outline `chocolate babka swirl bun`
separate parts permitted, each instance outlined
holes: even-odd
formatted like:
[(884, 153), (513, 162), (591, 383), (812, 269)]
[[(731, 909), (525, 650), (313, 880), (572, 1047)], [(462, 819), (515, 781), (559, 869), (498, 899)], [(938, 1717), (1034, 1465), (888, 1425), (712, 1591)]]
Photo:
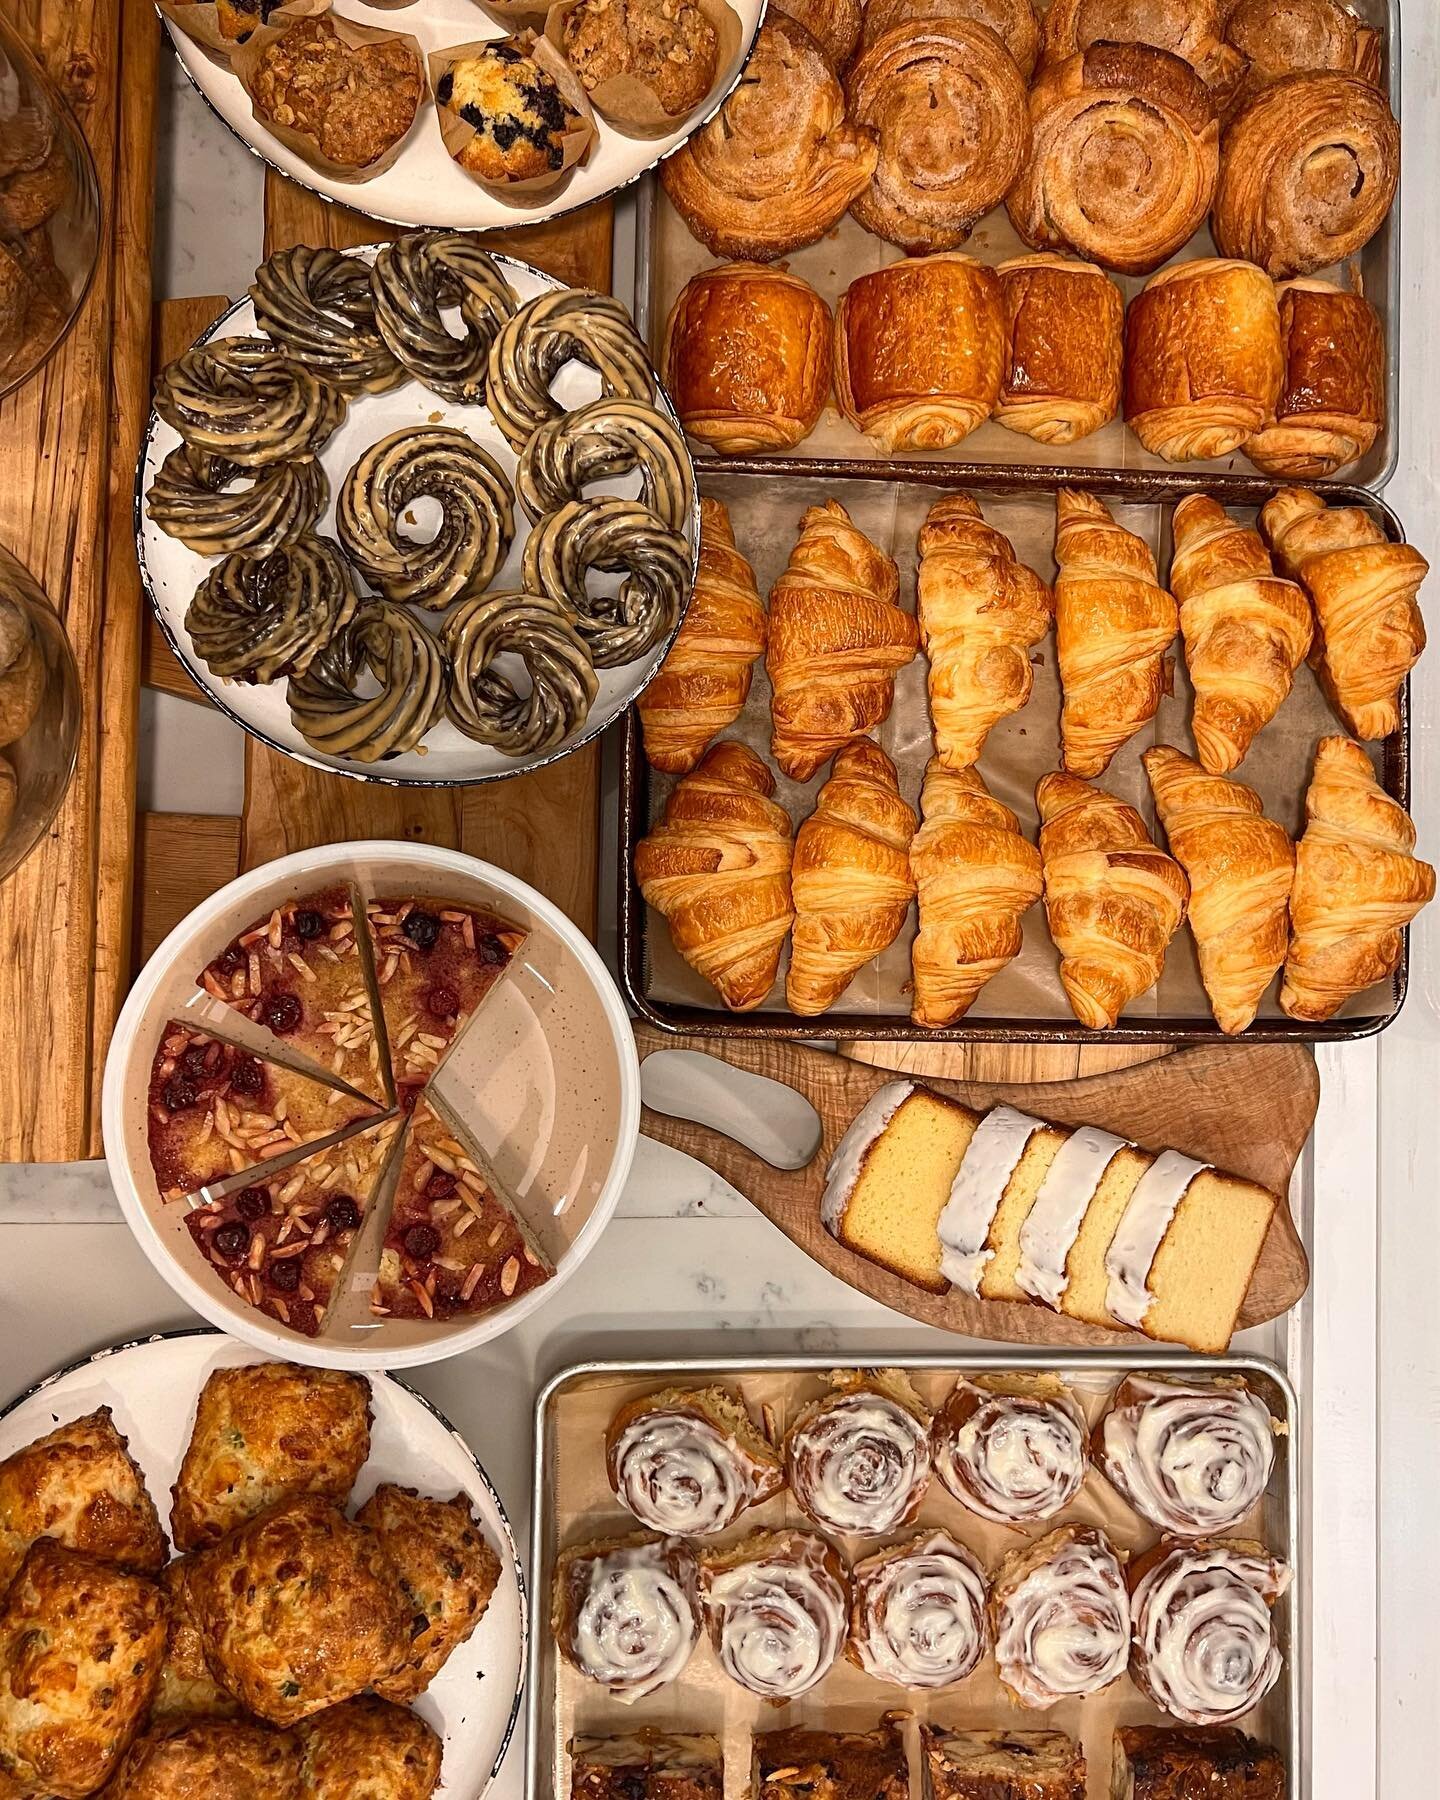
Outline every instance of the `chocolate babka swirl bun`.
[(185, 352), (164, 370), (156, 383), (155, 410), (193, 449), (220, 457), (239, 467), (248, 469), (316, 454), (345, 416), (346, 403), (342, 394), (267, 339), (255, 337), (222, 338)]
[[(519, 299), (503, 272), (474, 236), (455, 231), (412, 231), (380, 249), (370, 274), (376, 324), (386, 345), (405, 370), (433, 392), (458, 404), (480, 404), (485, 400), (487, 364), (493, 344), (504, 323), (515, 313)], [(442, 309), (458, 308), (464, 335), (455, 337), (442, 317)]]
[(319, 462), (311, 457), (244, 470), (226, 459), (180, 444), (166, 456), (147, 495), (147, 510), (154, 524), (198, 554), (209, 557), (243, 551), (260, 558), (312, 530), (324, 512), (329, 485)]
[(995, 1573), (989, 1605), (1000, 1681), (1020, 1705), (1042, 1709), (1064, 1699), (1098, 1693), (1124, 1674), (1129, 1654), (1130, 1610), (1120, 1560), (1106, 1536), (1096, 1528), (1068, 1524), (1007, 1555)]
[(974, 1672), (989, 1645), (986, 1576), (974, 1555), (944, 1531), (934, 1531), (888, 1549), (857, 1564), (852, 1571), (854, 1591), (847, 1656), (872, 1677), (912, 1690), (934, 1690), (952, 1685)]
[(907, 1379), (896, 1369), (869, 1373), (840, 1373), (832, 1378), (836, 1391), (804, 1408), (787, 1433), (784, 1448), (787, 1478), (798, 1505), (814, 1522), (837, 1532), (876, 1536), (900, 1528), (914, 1520), (930, 1483), (931, 1465), (928, 1413)]
[[(286, 696), (293, 724), (312, 748), (329, 755), (371, 763), (414, 749), (443, 714), (449, 678), (439, 642), (406, 612), (381, 601), (363, 607), (314, 659), (303, 675), (290, 677)], [(375, 694), (356, 693), (366, 671), (379, 683)]]
[(258, 268), (250, 290), (258, 326), (292, 358), (347, 394), (382, 392), (396, 385), (406, 373), (382, 338), (376, 323), (370, 268), (361, 260), (330, 248), (298, 245), (275, 253)]
[[(589, 652), (560, 603), (544, 595), (507, 592), (476, 595), (459, 603), (447, 616), (440, 638), (452, 670), (446, 714), (465, 736), (511, 755), (527, 755), (556, 747), (585, 721), (599, 688)], [(522, 697), (493, 663), (503, 652), (520, 657), (530, 682), (529, 692)]]
[(1134, 1509), (1164, 1532), (1180, 1537), (1212, 1536), (1237, 1527), (1262, 1499), (1273, 1472), (1278, 1424), (1263, 1401), (1239, 1377), (1188, 1383), (1132, 1374), (1121, 1383), (1096, 1433), (1096, 1452), (1105, 1475)]
[(1163, 1543), (1134, 1566), (1132, 1599), (1134, 1642), (1130, 1669), (1135, 1680), (1161, 1710), (1189, 1725), (1213, 1725), (1231, 1723), (1254, 1707), (1277, 1681), (1283, 1661), (1275, 1641), (1272, 1608), (1290, 1582), (1290, 1569), (1258, 1543), (1241, 1540), (1209, 1540), (1188, 1544)]
[(748, 1691), (773, 1702), (794, 1699), (819, 1683), (839, 1657), (846, 1641), (849, 1595), (845, 1565), (835, 1549), (818, 1536), (799, 1530), (760, 1532), (729, 1548), (700, 1551), (702, 1601), (711, 1640), (726, 1675)]
[(980, 1376), (972, 1380), (961, 1377), (934, 1420), (932, 1442), (935, 1469), (944, 1485), (963, 1506), (989, 1520), (1010, 1526), (1047, 1519), (1062, 1511), (1080, 1490), (1088, 1467), (1085, 1416), (1068, 1390), (1053, 1376)]
[(539, 427), (524, 448), (516, 474), (516, 493), (533, 523), (571, 501), (581, 499), (589, 484), (638, 471), (642, 481), (640, 501), (674, 531), (685, 531), (695, 502), (693, 467), (681, 433), (667, 416), (643, 400), (603, 398)]
[[(567, 606), (597, 668), (614, 667), (648, 654), (670, 634), (692, 579), (691, 550), (686, 538), (636, 500), (610, 498), (569, 502), (532, 529), (525, 546), (524, 577), (527, 590), (547, 593)], [(616, 595), (591, 594), (588, 578), (592, 570), (623, 573), (624, 579)]]
[(623, 1407), (612, 1422), (606, 1437), (607, 1475), (618, 1500), (650, 1528), (690, 1537), (712, 1535), (732, 1525), (745, 1510), (770, 1498), (785, 1485), (780, 1460), (766, 1438), (756, 1429), (740, 1396), (720, 1384), (702, 1389), (669, 1389), (634, 1400)]
[(355, 614), (358, 604), (348, 567), (337, 545), (325, 537), (306, 537), (261, 557), (233, 554), (215, 567), (198, 587), (184, 620), (195, 650), (214, 675), (227, 679), (266, 684), (285, 674), (304, 674), (314, 659)]
[(640, 1535), (565, 1550), (557, 1561), (552, 1604), (552, 1626), (559, 1649), (571, 1666), (625, 1704), (632, 1703), (679, 1678), (690, 1658), (700, 1634), (695, 1555), (681, 1541)]
[(582, 288), (543, 293), (526, 302), (507, 322), (490, 349), (486, 403), (506, 440), (518, 454), (538, 428), (567, 410), (550, 392), (553, 381), (567, 363), (579, 361), (600, 375), (603, 397), (652, 400), (657, 382), (643, 342), (624, 307), (617, 300)]
[[(447, 427), (421, 425), (402, 428), (377, 442), (360, 457), (345, 479), (337, 500), (337, 530), (342, 543), (361, 572), (392, 601), (440, 611), (462, 595), (484, 591), (503, 562), (514, 532), (512, 494), (498, 463), (463, 431)], [(429, 542), (419, 542), (405, 531), (406, 511), (420, 498), (433, 499), (441, 510), (440, 526)]]

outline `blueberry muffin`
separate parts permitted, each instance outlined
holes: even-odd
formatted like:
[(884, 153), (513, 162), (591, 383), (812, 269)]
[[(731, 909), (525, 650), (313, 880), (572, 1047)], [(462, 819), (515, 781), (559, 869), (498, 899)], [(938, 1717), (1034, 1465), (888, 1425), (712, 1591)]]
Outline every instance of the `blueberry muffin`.
[(436, 82), (436, 104), (470, 124), (475, 134), (454, 156), (457, 163), (482, 181), (497, 183), (529, 179), (560, 171), (564, 165), (564, 137), (582, 125), (581, 117), (565, 98), (556, 79), (526, 49), (524, 37), (497, 40), (455, 61)]
[(694, 0), (583, 0), (564, 18), (563, 39), (565, 55), (589, 94), (616, 77), (631, 76), (650, 90), (667, 116), (680, 117), (694, 110), (708, 95), (717, 73), (718, 43), (715, 28)]

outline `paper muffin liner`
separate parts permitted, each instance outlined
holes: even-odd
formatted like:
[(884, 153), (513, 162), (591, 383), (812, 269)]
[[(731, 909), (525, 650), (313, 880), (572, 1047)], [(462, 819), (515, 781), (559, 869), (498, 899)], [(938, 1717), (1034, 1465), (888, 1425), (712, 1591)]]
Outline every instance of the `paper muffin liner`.
[[(156, 0), (157, 11), (186, 36), (224, 64), (232, 64), (236, 54), (244, 47), (239, 41), (225, 37), (219, 29), (216, 6), (203, 0)], [(329, 10), (331, 0), (286, 0), (285, 4), (274, 9), (265, 25), (255, 27), (251, 39), (261, 31), (282, 29), (285, 22), (316, 16)]]
[(544, 38), (527, 29), (504, 39), (483, 39), (432, 51), (429, 56), (429, 75), (432, 93), (438, 94), (443, 76), (459, 62), (506, 42), (515, 45), (556, 81), (566, 102), (580, 115), (581, 124), (563, 137), (561, 167), (532, 177), (498, 181), (487, 179), (464, 167), (457, 159), (478, 132), (458, 113), (436, 102), (436, 111), (445, 147), (461, 172), (502, 200), (523, 202), (536, 195), (554, 190), (568, 179), (573, 169), (586, 159), (598, 135), (593, 109), (577, 76)]
[(475, 0), (481, 11), (508, 25), (516, 27), (527, 25), (533, 26), (544, 20), (559, 0)]
[[(622, 133), (635, 137), (657, 137), (673, 133), (678, 123), (695, 112), (712, 105), (737, 57), (743, 34), (742, 20), (726, 0), (693, 0), (717, 33), (715, 71), (707, 92), (695, 106), (681, 113), (667, 113), (651, 86), (642, 77), (627, 74), (611, 78), (586, 91), (595, 111)], [(547, 15), (544, 37), (564, 61), (564, 27), (569, 17), (585, 0), (557, 0)]]

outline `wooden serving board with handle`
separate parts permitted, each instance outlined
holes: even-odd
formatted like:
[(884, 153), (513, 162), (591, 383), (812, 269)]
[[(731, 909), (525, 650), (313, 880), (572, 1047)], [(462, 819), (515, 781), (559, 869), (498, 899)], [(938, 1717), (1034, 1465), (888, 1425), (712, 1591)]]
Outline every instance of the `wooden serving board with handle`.
[[(1003, 1101), (1035, 1116), (1063, 1124), (1099, 1125), (1152, 1150), (1174, 1149), (1264, 1185), (1280, 1197), (1239, 1321), (1241, 1327), (1261, 1324), (1296, 1305), (1308, 1286), (1309, 1262), (1288, 1205), (1290, 1178), (1314, 1122), (1320, 1088), (1313, 1056), (1305, 1046), (1228, 1043), (1182, 1050), (1147, 1064), (1069, 1080), (1013, 1083), (926, 1078), (926, 1086), (979, 1110)], [(637, 1022), (633, 1029), (641, 1061), (665, 1049), (697, 1052), (791, 1088), (812, 1104), (823, 1126), (820, 1147), (808, 1164), (797, 1170), (780, 1170), (716, 1130), (644, 1108), (643, 1134), (696, 1158), (728, 1182), (813, 1259), (856, 1290), (916, 1320), (967, 1336), (1040, 1345), (1123, 1347), (1149, 1341), (1136, 1332), (1091, 1327), (1043, 1307), (973, 1299), (958, 1290), (933, 1296), (841, 1245), (820, 1223), (820, 1202), (829, 1155), (860, 1109), (895, 1074), (833, 1054), (773, 1040), (720, 1040), (672, 1035)]]

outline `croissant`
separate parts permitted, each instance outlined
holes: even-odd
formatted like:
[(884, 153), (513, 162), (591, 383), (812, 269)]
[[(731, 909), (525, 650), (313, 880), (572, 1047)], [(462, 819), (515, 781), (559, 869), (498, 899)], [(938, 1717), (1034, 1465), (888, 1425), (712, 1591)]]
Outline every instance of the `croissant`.
[(1362, 24), (1340, 0), (1233, 0), (1225, 26), (1225, 38), (1248, 62), (1238, 97), (1241, 104), (1282, 76), (1297, 72), (1323, 70), (1354, 75), (1378, 85), (1381, 79), (1381, 40), (1378, 32)]
[(1120, 404), (1125, 306), (1119, 287), (1093, 264), (1044, 252), (1008, 260), (997, 267), (1006, 329), (1004, 374), (995, 415), (997, 423), (1047, 444), (1068, 445), (1098, 429), (1115, 416)]
[(919, 535), (918, 614), (922, 643), (929, 662), (928, 688), (937, 759), (947, 769), (962, 769), (977, 762), (992, 726), (1027, 703), (1034, 683), (1029, 650), (1046, 636), (1054, 607), (1047, 584), (1017, 559), (1007, 538), (984, 521), (978, 504), (964, 495), (941, 498), (932, 508)]
[(793, 867), (794, 927), (785, 994), (791, 1011), (806, 1017), (822, 1013), (835, 1003), (860, 968), (887, 948), (899, 934), (915, 892), (908, 852), (918, 823), (914, 810), (901, 798), (895, 766), (881, 748), (862, 739), (838, 751), (830, 779), (821, 787), (815, 809), (796, 834)]
[(637, 700), (647, 758), (656, 769), (684, 774), (696, 766), (706, 746), (737, 719), (750, 690), (753, 665), (765, 648), (765, 617), (752, 569), (735, 546), (728, 511), (721, 502), (702, 497), (698, 572), (690, 604), (678, 635), (655, 676)]
[(1051, 935), (1061, 955), (1060, 979), (1078, 1020), (1090, 1028), (1111, 1029), (1125, 1006), (1155, 985), (1162, 973), (1167, 947), (1185, 918), (1190, 887), (1182, 867), (1150, 841), (1140, 816), (1131, 805), (1068, 774), (1044, 775), (1037, 786), (1046, 913)]
[(1053, 0), (1044, 22), (1042, 54), (1047, 62), (1060, 61), (1100, 42), (1143, 43), (1169, 52), (1189, 63), (1210, 90), (1217, 112), (1222, 112), (1232, 99), (1246, 68), (1245, 57), (1220, 35), (1225, 0), (1152, 0), (1138, 7), (1134, 0)]
[(1388, 542), (1377, 523), (1359, 507), (1327, 508), (1320, 496), (1309, 490), (1288, 488), (1277, 493), (1263, 508), (1260, 524), (1284, 574), (1301, 581), (1314, 606), (1317, 629), (1311, 657), (1328, 698), (1346, 727), (1358, 738), (1374, 740), (1390, 736), (1399, 726), (1399, 689), (1427, 644), (1425, 628), (1416, 597), (1430, 565), (1412, 546)]
[(1266, 473), (1291, 480), (1324, 478), (1367, 453), (1379, 435), (1385, 416), (1385, 342), (1380, 317), (1364, 295), (1345, 291), (1311, 276), (1282, 283), (1278, 291), (1284, 370), (1274, 421), (1244, 445), (1246, 457)]
[(1404, 809), (1381, 790), (1366, 750), (1343, 737), (1321, 739), (1306, 800), (1307, 828), (1296, 849), (1296, 872), (1291, 901), (1292, 936), (1279, 1000), (1289, 1016), (1313, 1022), (1329, 1019), (1354, 995), (1394, 974), (1403, 950), (1403, 929), (1435, 895), (1435, 870), (1412, 855), (1416, 832)]
[(1039, 55), (1040, 27), (1033, 0), (866, 0), (863, 41), (867, 45), (899, 25), (913, 25), (960, 18), (987, 26), (1004, 43), (1027, 82), (1033, 72)]
[(1172, 516), (1175, 547), (1170, 580), (1180, 607), (1180, 624), (1195, 701), (1192, 725), (1200, 763), (1207, 772), (1218, 775), (1239, 766), (1257, 733), (1272, 719), (1291, 689), (1293, 676), (1310, 647), (1314, 621), (1306, 594), (1295, 582), (1275, 575), (1260, 534), (1231, 520), (1217, 501), (1199, 493), (1182, 499)]
[(716, 988), (724, 1004), (733, 1011), (752, 1010), (764, 1000), (774, 983), (783, 946), (794, 917), (791, 894), (791, 829), (788, 814), (771, 799), (775, 780), (757, 754), (738, 742), (724, 740), (710, 749), (694, 772), (683, 776), (670, 796), (661, 819), (635, 849), (635, 877), (645, 899), (667, 919), (675, 948), (688, 964)]
[(1165, 655), (1179, 624), (1174, 598), (1158, 584), (1154, 554), (1142, 540), (1116, 523), (1101, 501), (1075, 490), (1061, 489), (1058, 493), (1056, 557), (1059, 569), (1055, 590), (1057, 657), (1063, 692), (1061, 727), (1064, 769), (1074, 774), (1093, 776), (1105, 771), (1117, 750), (1156, 714), (1162, 693), (1169, 691), (1172, 663)]
[(1240, 1033), (1253, 1021), (1261, 997), (1285, 958), (1289, 935), (1289, 903), (1295, 863), (1295, 850), (1284, 828), (1264, 817), (1259, 796), (1245, 784), (1203, 771), (1196, 762), (1170, 746), (1146, 750), (1142, 759), (1171, 850), (1190, 881), (1190, 925), (1197, 944), (1202, 979), (1217, 1023), (1226, 1034)]
[(910, 859), (919, 897), (919, 930), (912, 949), (913, 990), (912, 1021), (933, 1030), (949, 1026), (966, 1013), (985, 984), (1018, 954), (1022, 944), (1021, 919), (1042, 893), (1041, 853), (1022, 835), (1014, 812), (991, 796), (975, 768), (949, 770), (934, 758), (927, 769), (921, 796), (922, 823), (911, 846)]
[(770, 592), (767, 667), (772, 686), (772, 753), (785, 775), (807, 781), (833, 753), (849, 741), (864, 735), (887, 717), (893, 700), (895, 674), (913, 659), (919, 642), (915, 618), (898, 608), (899, 579), (896, 564), (855, 526), (843, 507), (833, 501), (806, 511), (787, 567)]

